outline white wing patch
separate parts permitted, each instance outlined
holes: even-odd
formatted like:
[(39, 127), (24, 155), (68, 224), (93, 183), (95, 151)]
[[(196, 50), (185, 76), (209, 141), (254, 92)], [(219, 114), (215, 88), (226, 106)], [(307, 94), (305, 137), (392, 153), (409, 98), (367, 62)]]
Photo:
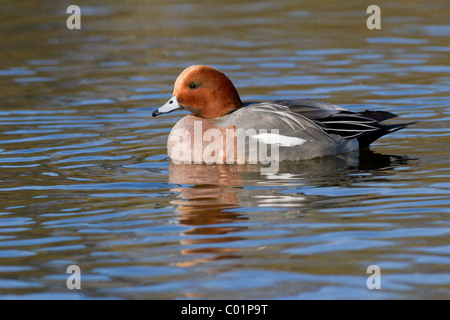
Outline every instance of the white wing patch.
[(279, 134), (267, 133), (259, 133), (261, 134), (254, 135), (251, 137), (270, 145), (277, 144), (284, 147), (291, 147), (301, 145), (308, 141), (297, 137), (293, 137), (285, 136)]

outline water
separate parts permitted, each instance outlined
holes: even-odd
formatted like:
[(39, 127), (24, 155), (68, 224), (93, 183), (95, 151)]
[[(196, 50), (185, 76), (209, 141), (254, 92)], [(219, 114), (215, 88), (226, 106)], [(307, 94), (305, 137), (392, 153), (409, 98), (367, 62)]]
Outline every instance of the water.
[[(377, 2), (382, 11), (382, 30), (366, 29), (367, 5), (357, 1), (332, 2), (248, 1), (109, 1), (78, 1), (82, 14), (82, 30), (66, 30), (66, 3), (27, 0), (2, 2), (0, 70), (0, 299), (108, 298), (115, 299), (448, 299), (450, 295), (449, 151), (450, 121), (450, 5), (445, 1)], [(176, 76), (190, 64), (208, 64), (222, 69), (235, 83), (244, 101), (307, 97), (342, 105), (352, 110), (376, 109), (397, 113), (400, 121), (420, 121), (413, 126), (381, 139), (358, 158), (338, 157), (282, 165), (278, 174), (261, 175), (258, 168), (214, 165), (176, 166), (168, 160), (165, 146), (168, 133), (183, 113), (153, 118), (150, 113), (169, 99)], [(369, 265), (379, 265), (381, 272), (381, 289), (369, 290), (366, 285)], [(81, 268), (81, 290), (68, 290), (66, 283), (70, 264)]]

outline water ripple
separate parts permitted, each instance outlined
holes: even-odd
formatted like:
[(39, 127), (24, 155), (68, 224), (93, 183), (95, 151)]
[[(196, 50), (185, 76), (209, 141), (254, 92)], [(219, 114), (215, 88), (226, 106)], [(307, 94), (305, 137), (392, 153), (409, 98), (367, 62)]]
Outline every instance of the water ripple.
[[(390, 2), (391, 17), (384, 16), (382, 30), (368, 30), (361, 17), (366, 13), (353, 1), (341, 1), (337, 11), (323, 3), (267, 2), (229, 2), (155, 1), (152, 6), (137, 0), (124, 5), (116, 1), (81, 7), (90, 26), (82, 32), (64, 32), (54, 23), (68, 18), (50, 2), (39, 2), (40, 10), (29, 13), (36, 5), (26, 0), (5, 6), (0, 69), (0, 299), (426, 299), (447, 299), (449, 282), (449, 161), (448, 138), (450, 131), (448, 8), (438, 0), (426, 5), (430, 14), (423, 14), (424, 5), (414, 0), (410, 7)], [(400, 115), (391, 122), (419, 122), (380, 139), (359, 155), (325, 158), (291, 164), (281, 164), (278, 174), (262, 175), (256, 166), (174, 165), (167, 156), (166, 144), (169, 131), (187, 111), (153, 118), (152, 111), (170, 98), (176, 76), (189, 64), (207, 64), (222, 69), (236, 85), (243, 101), (279, 99), (317, 98), (355, 110), (376, 109)], [(68, 265), (79, 265), (82, 272), (82, 292), (70, 292), (66, 287)], [(382, 290), (367, 289), (368, 265), (380, 266)]]

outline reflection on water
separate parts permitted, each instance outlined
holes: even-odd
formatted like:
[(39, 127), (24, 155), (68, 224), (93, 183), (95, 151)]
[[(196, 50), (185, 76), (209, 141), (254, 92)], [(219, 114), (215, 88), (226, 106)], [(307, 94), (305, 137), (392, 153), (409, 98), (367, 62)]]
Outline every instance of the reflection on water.
[[(395, 166), (408, 165), (408, 157), (378, 154), (366, 149), (358, 152), (299, 162), (281, 162), (278, 173), (262, 174), (260, 165), (231, 165), (221, 164), (213, 165), (169, 164), (169, 183), (176, 185), (171, 191), (177, 196), (169, 203), (176, 207), (177, 223), (190, 228), (182, 232), (184, 236), (195, 235), (203, 236), (194, 238), (186, 237), (179, 242), (190, 249), (181, 249), (182, 254), (209, 253), (211, 258), (181, 262), (178, 266), (189, 267), (200, 262), (209, 262), (213, 260), (228, 259), (239, 256), (239, 248), (228, 248), (229, 242), (242, 241), (246, 238), (233, 235), (250, 229), (240, 222), (250, 220), (245, 214), (239, 213), (239, 208), (251, 207), (256, 208), (276, 207), (281, 208), (307, 208), (320, 200), (320, 204), (316, 208), (323, 208), (326, 201), (334, 206), (340, 202), (331, 196), (310, 196), (303, 193), (292, 192), (288, 194), (278, 192), (282, 187), (303, 187), (314, 181), (316, 188), (349, 187), (361, 181), (364, 176), (391, 169)], [(380, 181), (390, 182), (387, 178), (380, 178)], [(224, 243), (223, 247), (217, 247), (217, 243)], [(196, 248), (200, 244), (204, 244), (200, 248)], [(350, 174), (356, 171), (356, 175)], [(209, 244), (215, 244), (212, 248)]]
[(240, 175), (242, 172), (235, 168), (224, 165), (212, 166), (200, 165), (196, 166), (188, 165), (176, 165), (169, 163), (169, 183), (180, 185), (171, 189), (178, 196), (170, 203), (176, 207), (177, 219), (178, 223), (190, 228), (182, 232), (184, 236), (197, 235), (202, 237), (186, 237), (179, 242), (186, 248), (180, 251), (185, 255), (206, 253), (211, 257), (184, 261), (178, 264), (181, 267), (189, 267), (201, 262), (209, 262), (213, 260), (228, 259), (235, 257), (239, 250), (230, 248), (221, 248), (207, 247), (196, 248), (196, 245), (215, 243), (221, 243), (226, 244), (230, 242), (242, 240), (244, 238), (228, 235), (238, 231), (249, 229), (235, 223), (247, 219), (241, 215), (227, 210), (240, 207), (236, 192), (233, 184), (242, 182)]
[[(78, 1), (82, 11), (82, 30), (66, 29), (66, 5), (57, 2), (24, 0), (2, 2), (2, 49), (0, 53), (0, 291), (0, 298), (72, 299), (87, 298), (162, 299), (196, 298), (231, 299), (336, 299), (433, 298), (446, 299), (450, 296), (449, 199), (450, 40), (449, 27), (450, 5), (445, 1), (378, 2), (382, 12), (382, 30), (366, 29), (366, 6), (357, 1), (323, 2), (261, 1), (127, 1)], [(314, 97), (355, 110), (376, 109), (399, 114), (399, 121), (419, 123), (376, 141), (370, 151), (302, 162), (282, 163), (277, 174), (262, 174), (256, 165), (173, 165), (166, 156), (167, 135), (183, 113), (151, 118), (152, 111), (170, 98), (174, 80), (184, 67), (200, 63), (214, 66), (228, 73), (244, 101)], [(82, 272), (82, 291), (73, 291), (66, 288), (68, 265), (78, 264)], [(381, 267), (381, 290), (368, 290), (366, 267), (375, 264)]]

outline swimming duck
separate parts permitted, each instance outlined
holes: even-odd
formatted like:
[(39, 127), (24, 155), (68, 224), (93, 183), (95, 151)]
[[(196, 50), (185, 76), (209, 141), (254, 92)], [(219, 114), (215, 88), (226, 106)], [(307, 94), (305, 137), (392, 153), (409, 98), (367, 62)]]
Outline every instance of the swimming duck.
[(260, 152), (251, 148), (252, 141), (257, 143), (259, 149), (276, 146), (278, 160), (303, 160), (354, 151), (363, 148), (367, 148), (372, 142), (385, 135), (404, 128), (412, 123), (384, 125), (379, 122), (396, 117), (393, 113), (382, 111), (371, 111), (353, 112), (336, 105), (312, 99), (278, 100), (263, 102), (243, 103), (233, 83), (224, 73), (213, 67), (202, 65), (195, 65), (187, 68), (176, 79), (172, 96), (168, 102), (153, 112), (153, 117), (179, 110), (186, 110), (190, 113), (175, 124), (169, 135), (167, 145), (169, 158), (186, 163), (223, 163), (248, 162), (252, 161), (251, 152)]

